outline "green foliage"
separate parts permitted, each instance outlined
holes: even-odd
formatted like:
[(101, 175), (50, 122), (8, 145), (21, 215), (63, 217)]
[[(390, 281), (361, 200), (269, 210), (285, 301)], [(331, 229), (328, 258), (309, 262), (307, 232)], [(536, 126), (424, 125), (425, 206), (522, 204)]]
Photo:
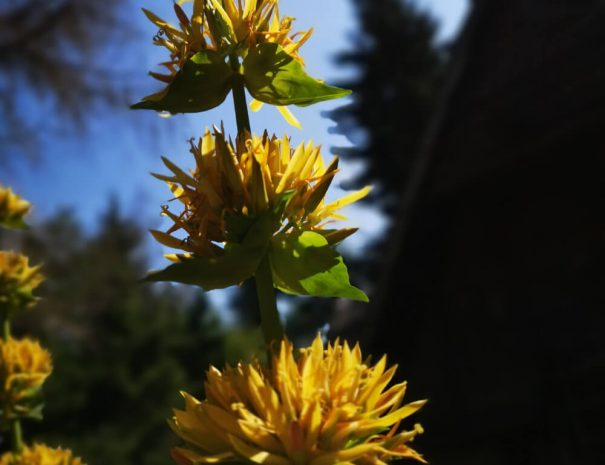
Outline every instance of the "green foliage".
[(235, 45), (237, 41), (234, 31), (230, 24), (228, 17), (222, 16), (225, 14), (221, 0), (209, 0), (204, 8), (206, 8), (208, 25), (214, 38), (220, 38), (220, 45), (227, 47)]
[(163, 270), (150, 273), (145, 279), (149, 281), (168, 281), (196, 285), (207, 291), (225, 288), (239, 284), (254, 275), (267, 249), (271, 237), (276, 227), (276, 222), (274, 212), (269, 212), (260, 216), (249, 229), (241, 243), (229, 243), (225, 248), (223, 254), (213, 258), (199, 257), (183, 258), (181, 262), (169, 266)]
[(328, 85), (307, 75), (302, 65), (284, 51), (282, 47), (272, 42), (259, 45), (249, 52), (243, 63), (246, 86), (251, 95), (256, 99), (262, 102), (282, 106), (289, 105), (306, 106), (323, 101), (347, 96), (352, 91)]
[[(349, 184), (360, 187), (372, 183), (377, 194), (362, 199), (390, 215), (397, 215), (402, 190), (406, 188), (423, 135), (436, 107), (442, 87), (447, 49), (435, 43), (436, 22), (411, 0), (352, 0), (360, 27), (352, 48), (338, 55), (337, 64), (355, 67), (359, 72), (341, 84), (353, 90), (353, 98), (348, 104), (327, 113), (337, 124), (334, 132), (347, 136), (352, 143), (350, 147), (337, 147), (333, 150), (344, 157), (355, 158), (364, 162), (364, 168)], [(387, 234), (357, 259), (348, 260), (353, 280), (374, 284), (383, 267), (385, 250), (390, 250), (392, 237)]]
[(286, 235), (277, 235), (272, 241), (269, 256), (275, 284), (282, 291), (291, 294), (308, 295), (320, 297), (341, 297), (365, 302), (369, 300), (363, 292), (349, 283), (348, 271), (341, 256), (330, 247), (327, 240), (321, 235), (314, 232), (306, 231), (301, 233)]
[(0, 290), (4, 291), (0, 293), (0, 313), (7, 312), (10, 317), (29, 307), (33, 304), (38, 301), (38, 297), (35, 296), (32, 289), (19, 288), (6, 290), (9, 286), (3, 286), (4, 283), (0, 280)]
[[(349, 90), (327, 85), (307, 75), (302, 65), (290, 56), (278, 44), (266, 43), (258, 45), (249, 52), (243, 63), (243, 75), (246, 87), (252, 96), (260, 101), (275, 105), (291, 105), (306, 106), (323, 101), (343, 97), (350, 94)], [(165, 90), (145, 98), (140, 102), (130, 107), (134, 109), (148, 109), (173, 113), (187, 113), (207, 111), (221, 104), (232, 89), (234, 79), (241, 76), (235, 75), (232, 69), (226, 62), (226, 57), (212, 50), (206, 50), (197, 53), (187, 61)]]
[(105, 218), (98, 233), (87, 238), (69, 215), (64, 215), (25, 235), (28, 254), (45, 263), (46, 282), (40, 290), (43, 298), (37, 307), (18, 316), (14, 328), (17, 334), (36, 334), (53, 354), (54, 370), (44, 387), (46, 402), (43, 422), (24, 424), (27, 439), (69, 446), (90, 465), (168, 465), (173, 463), (168, 454), (176, 440), (166, 424), (172, 408), (181, 404), (179, 391), (184, 389), (201, 397), (204, 372), (210, 363), (221, 365), (223, 332), (202, 294), (187, 293), (187, 289), (142, 285), (138, 281), (147, 267), (142, 257), (143, 233), (118, 216), (113, 209)]
[(43, 410), (45, 405), (43, 392), (41, 387), (22, 389), (18, 380), (13, 383), (13, 391), (20, 393), (20, 397), (17, 402), (11, 405), (6, 410), (0, 407), (0, 430), (5, 431), (9, 431), (12, 419), (25, 420), (34, 420), (39, 421), (43, 419)]
[(0, 222), (0, 227), (2, 227), (10, 229), (27, 230), (28, 226), (21, 215), (17, 216), (5, 218)]
[(256, 357), (262, 360), (266, 360), (266, 347), (262, 331), (259, 325), (252, 327), (243, 327), (233, 328), (225, 334), (224, 347), (225, 359), (227, 363), (234, 365), (241, 361), (250, 362)]
[(159, 94), (155, 94), (132, 106), (133, 109), (150, 109), (158, 111), (167, 111), (171, 113), (186, 113), (207, 111), (221, 104), (225, 99), (231, 89), (231, 81), (233, 72), (222, 56), (216, 52), (209, 50), (196, 53), (187, 61), (166, 89)]

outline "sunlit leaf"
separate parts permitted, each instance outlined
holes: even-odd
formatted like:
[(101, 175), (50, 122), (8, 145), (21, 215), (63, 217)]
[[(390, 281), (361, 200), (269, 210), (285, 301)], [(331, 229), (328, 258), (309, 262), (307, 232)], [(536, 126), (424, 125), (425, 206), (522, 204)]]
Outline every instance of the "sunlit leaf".
[(350, 94), (349, 90), (327, 85), (322, 82), (307, 75), (302, 65), (284, 51), (282, 47), (274, 43), (264, 43), (257, 46), (249, 52), (243, 63), (246, 86), (251, 95), (258, 101), (280, 106), (291, 105), (305, 106), (322, 101), (343, 97)]
[(150, 273), (144, 280), (153, 282), (168, 281), (200, 286), (207, 291), (215, 289), (220, 289), (239, 284), (249, 278), (255, 273), (262, 258), (266, 254), (270, 239), (277, 226), (275, 216), (270, 212), (259, 217), (249, 229), (241, 243), (230, 243), (223, 255), (211, 258), (205, 257), (193, 257), (169, 266), (163, 270)]
[(330, 247), (327, 240), (321, 235), (314, 232), (306, 231), (301, 233), (288, 235), (281, 234), (272, 238), (269, 256), (275, 285), (284, 292), (292, 294), (307, 295), (322, 297), (341, 297), (365, 302), (369, 300), (361, 290), (351, 285), (349, 281), (348, 271), (341, 256)]
[(133, 109), (149, 109), (159, 111), (167, 111), (171, 113), (187, 113), (207, 111), (221, 104), (225, 99), (231, 89), (231, 80), (233, 72), (222, 56), (211, 50), (196, 53), (190, 58), (176, 75), (173, 80), (164, 91), (145, 98), (140, 102), (132, 106)]

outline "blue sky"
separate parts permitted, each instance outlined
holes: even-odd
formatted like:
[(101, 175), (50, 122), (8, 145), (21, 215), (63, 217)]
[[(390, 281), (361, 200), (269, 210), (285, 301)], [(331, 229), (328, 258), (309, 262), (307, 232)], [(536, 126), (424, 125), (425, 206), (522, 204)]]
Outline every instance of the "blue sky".
[[(187, 116), (180, 115), (164, 120), (152, 112), (135, 112), (122, 108), (94, 120), (88, 133), (83, 137), (57, 135), (44, 141), (41, 160), (38, 164), (17, 163), (13, 170), (0, 172), (0, 183), (7, 184), (35, 204), (34, 221), (49, 217), (61, 207), (72, 208), (88, 229), (93, 229), (100, 214), (106, 209), (110, 195), (118, 197), (123, 213), (131, 216), (147, 228), (160, 228), (164, 225), (159, 215), (160, 205), (170, 200), (170, 193), (162, 183), (149, 176), (149, 172), (165, 172), (159, 158), (164, 154), (183, 168), (191, 166), (186, 140), (201, 133), (204, 127), (223, 121), (228, 132), (235, 133), (230, 96), (221, 107), (206, 113)], [(310, 75), (330, 81), (337, 81), (352, 74), (355, 70), (339, 68), (333, 64), (333, 56), (351, 46), (349, 39), (356, 30), (356, 20), (349, 0), (281, 0), (281, 14), (295, 17), (297, 29), (303, 30), (313, 26), (316, 32), (302, 50)], [(277, 134), (290, 133), (295, 143), (310, 138), (324, 146), (324, 156), (329, 157), (329, 147), (348, 145), (346, 138), (328, 132), (332, 122), (319, 113), (343, 105), (345, 101), (333, 101), (294, 110), (303, 126), (303, 131), (288, 127), (274, 109), (267, 106), (260, 113), (251, 115), (253, 130), (260, 131), (267, 127)], [(133, 98), (133, 102), (159, 87), (146, 75), (164, 56), (163, 51), (151, 45), (151, 39), (156, 31), (139, 10), (141, 6), (148, 7), (167, 19), (173, 18), (170, 0), (142, 1), (124, 2), (125, 17), (133, 18), (133, 26), (142, 31), (149, 41), (142, 41), (142, 69), (138, 70), (143, 88)], [(415, 0), (419, 6), (433, 12), (440, 24), (439, 40), (447, 40), (455, 34), (466, 12), (467, 0)], [(356, 249), (380, 232), (385, 222), (379, 214), (369, 209), (352, 208), (348, 211), (351, 225), (363, 225), (354, 245)], [(345, 161), (338, 179), (342, 184), (361, 165)], [(330, 194), (334, 198), (343, 193), (336, 187)], [(159, 246), (152, 245), (156, 250), (159, 257), (162, 252)]]

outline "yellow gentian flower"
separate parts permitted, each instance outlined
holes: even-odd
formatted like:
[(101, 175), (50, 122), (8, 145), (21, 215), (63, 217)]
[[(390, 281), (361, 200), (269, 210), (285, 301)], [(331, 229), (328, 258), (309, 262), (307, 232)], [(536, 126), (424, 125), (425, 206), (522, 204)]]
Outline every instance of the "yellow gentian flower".
[[(169, 71), (168, 75), (150, 73), (156, 78), (164, 82), (170, 82), (176, 73), (191, 56), (200, 51), (211, 50), (221, 53), (235, 53), (244, 57), (248, 49), (262, 43), (277, 43), (292, 57), (303, 64), (303, 62), (297, 51), (310, 37), (312, 30), (292, 33), (294, 19), (290, 17), (279, 18), (278, 0), (224, 0), (192, 0), (193, 5), (191, 17), (178, 5), (186, 2), (181, 1), (174, 6), (179, 24), (177, 28), (148, 10), (143, 10), (148, 19), (159, 28), (160, 32), (154, 38), (154, 44), (166, 48), (170, 54), (170, 60), (160, 64)], [(224, 29), (220, 29), (216, 24), (217, 20)]]
[[(293, 17), (280, 17), (277, 0), (190, 0), (193, 4), (191, 17), (178, 5), (186, 2), (182, 1), (174, 5), (179, 25), (175, 27), (148, 10), (143, 10), (148, 19), (160, 29), (159, 33), (154, 38), (154, 44), (166, 48), (170, 55), (169, 59), (161, 64), (169, 74), (150, 72), (151, 76), (169, 85), (185, 62), (198, 52), (205, 50), (213, 50), (223, 55), (234, 54), (240, 57), (245, 57), (249, 50), (258, 44), (275, 43), (281, 46), (285, 52), (300, 63), (304, 63), (298, 52), (300, 48), (309, 38), (313, 31), (293, 32)], [(287, 122), (300, 129), (300, 124), (286, 106), (277, 106), (279, 111)], [(166, 89), (143, 98), (145, 100), (154, 100), (165, 94)], [(258, 111), (263, 104), (255, 99), (251, 104), (252, 111)]]
[(0, 226), (11, 227), (21, 227), (24, 225), (23, 218), (28, 213), (31, 208), (31, 204), (16, 194), (9, 188), (0, 185)]
[(26, 256), (10, 251), (0, 251), (0, 311), (18, 311), (30, 304), (36, 300), (32, 293), (34, 289), (44, 281), (44, 277), (40, 271), (40, 266), (29, 267), (29, 261)]
[[(341, 208), (362, 198), (370, 191), (369, 186), (330, 203), (325, 203), (324, 198), (331, 182), (337, 171), (338, 161), (337, 156), (326, 168), (322, 158), (320, 148), (311, 142), (292, 148), (287, 137), (279, 139), (266, 133), (261, 137), (248, 135), (237, 139), (235, 144), (226, 140), (222, 132), (216, 128), (213, 135), (208, 129), (198, 143), (191, 142), (191, 152), (195, 158), (196, 168), (189, 173), (185, 172), (164, 157), (164, 162), (172, 172), (171, 176), (153, 174), (158, 178), (167, 182), (175, 198), (181, 202), (184, 210), (177, 215), (164, 206), (162, 213), (174, 222), (167, 232), (151, 231), (156, 240), (169, 247), (180, 249), (198, 256), (214, 256), (223, 252), (222, 244), (229, 241), (231, 233), (227, 219), (231, 217), (252, 218), (273, 208), (280, 195), (289, 192), (293, 195), (283, 213), (277, 233), (288, 233), (295, 229), (323, 233), (330, 243), (338, 242), (356, 231), (355, 229), (332, 230), (326, 231), (325, 227), (336, 220), (347, 219), (337, 212)], [(173, 233), (185, 233), (186, 239), (180, 239)]]
[(51, 354), (40, 346), (39, 342), (28, 339), (20, 340), (11, 338), (7, 340), (0, 340), (0, 407), (4, 420), (25, 415), (29, 412), (30, 406), (28, 401), (37, 395), (40, 388), (52, 370)]
[(22, 452), (18, 456), (14, 456), (11, 452), (7, 452), (0, 457), (0, 465), (84, 465), (80, 458), (74, 457), (72, 453), (69, 449), (55, 448), (51, 448), (43, 444), (34, 444), (33, 446), (24, 448)]
[(271, 368), (263, 368), (258, 361), (225, 368), (222, 372), (211, 366), (204, 386), (207, 399), (200, 401), (184, 392), (185, 410), (175, 410), (171, 425), (186, 445), (173, 449), (172, 456), (179, 465), (192, 465), (228, 462), (242, 462), (269, 465), (332, 465), (337, 464), (382, 465), (392, 460), (411, 458), (424, 462), (421, 456), (407, 445), (423, 430), (417, 423), (411, 431), (399, 431), (401, 421), (421, 408), (425, 400), (402, 405), (407, 383), (399, 383), (387, 388), (395, 373), (396, 366), (387, 369), (386, 356), (373, 365), (363, 358), (359, 347), (337, 341), (324, 347), (319, 335), (311, 346), (295, 353), (291, 343), (284, 340), (272, 357)]

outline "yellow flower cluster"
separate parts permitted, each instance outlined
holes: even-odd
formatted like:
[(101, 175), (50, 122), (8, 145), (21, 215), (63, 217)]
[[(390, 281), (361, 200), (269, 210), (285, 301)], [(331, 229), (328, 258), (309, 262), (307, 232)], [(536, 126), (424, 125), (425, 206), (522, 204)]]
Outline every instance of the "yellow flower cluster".
[[(309, 142), (292, 149), (288, 137), (280, 139), (265, 134), (261, 137), (253, 136), (238, 139), (235, 144), (226, 140), (222, 132), (215, 129), (214, 136), (208, 129), (196, 145), (192, 141), (191, 150), (196, 162), (196, 168), (189, 175), (166, 159), (165, 163), (172, 172), (172, 176), (153, 175), (167, 182), (174, 195), (185, 207), (178, 216), (165, 207), (162, 212), (175, 223), (167, 232), (151, 231), (156, 240), (169, 247), (180, 249), (199, 256), (215, 256), (224, 250), (216, 244), (227, 241), (229, 233), (226, 216), (253, 217), (273, 208), (278, 197), (287, 192), (293, 193), (281, 218), (281, 231), (286, 233), (293, 228), (320, 232), (333, 221), (346, 218), (336, 213), (339, 209), (367, 195), (369, 188), (359, 190), (331, 203), (325, 203), (324, 198), (337, 168), (337, 157), (326, 167), (323, 162), (319, 147)], [(337, 242), (353, 233), (356, 229), (330, 230), (328, 241)], [(171, 235), (180, 230), (186, 233), (187, 239), (183, 240)]]
[(33, 446), (24, 448), (20, 455), (14, 457), (11, 452), (3, 454), (0, 458), (0, 465), (84, 465), (80, 458), (74, 457), (72, 453), (69, 449), (55, 448), (51, 448), (42, 444), (34, 444)]
[(180, 465), (228, 462), (250, 462), (267, 465), (328, 465), (341, 464), (382, 465), (391, 460), (409, 458), (424, 461), (408, 444), (423, 429), (417, 423), (412, 431), (399, 431), (400, 422), (423, 406), (425, 400), (402, 405), (406, 382), (387, 387), (394, 375), (396, 366), (387, 369), (386, 356), (373, 365), (363, 360), (359, 346), (351, 347), (338, 341), (325, 347), (318, 335), (310, 348), (301, 349), (296, 356), (289, 341), (282, 341), (280, 349), (273, 355), (270, 369), (264, 368), (257, 362), (225, 368), (222, 372), (212, 367), (208, 370), (205, 386), (206, 399), (201, 402), (184, 392), (185, 410), (176, 410), (172, 423), (173, 430), (185, 441), (186, 446), (173, 449), (173, 458)]
[(4, 416), (19, 415), (23, 409), (27, 414), (28, 406), (19, 405), (34, 396), (52, 371), (52, 362), (50, 353), (41, 347), (38, 342), (28, 339), (19, 340), (11, 338), (6, 341), (0, 339), (0, 405), (4, 406)]
[(11, 227), (21, 225), (23, 221), (23, 217), (28, 213), (31, 207), (31, 204), (17, 195), (8, 187), (0, 186), (0, 225), (2, 226)]
[(261, 43), (277, 43), (291, 56), (298, 61), (302, 62), (297, 50), (310, 38), (312, 31), (292, 33), (293, 18), (289, 17), (280, 18), (277, 0), (192, 0), (193, 6), (190, 18), (177, 3), (174, 7), (179, 21), (179, 29), (148, 10), (143, 9), (148, 19), (160, 29), (160, 33), (154, 38), (154, 43), (167, 49), (170, 54), (170, 59), (160, 64), (167, 69), (170, 74), (149, 73), (160, 81), (169, 83), (187, 60), (196, 53), (203, 50), (212, 50), (222, 53), (234, 53), (245, 54), (249, 48)]
[(7, 309), (11, 311), (19, 309), (35, 300), (32, 294), (33, 290), (37, 287), (45, 280), (40, 270), (40, 266), (29, 267), (29, 259), (25, 256), (14, 252), (6, 251), (0, 251), (0, 309)]

